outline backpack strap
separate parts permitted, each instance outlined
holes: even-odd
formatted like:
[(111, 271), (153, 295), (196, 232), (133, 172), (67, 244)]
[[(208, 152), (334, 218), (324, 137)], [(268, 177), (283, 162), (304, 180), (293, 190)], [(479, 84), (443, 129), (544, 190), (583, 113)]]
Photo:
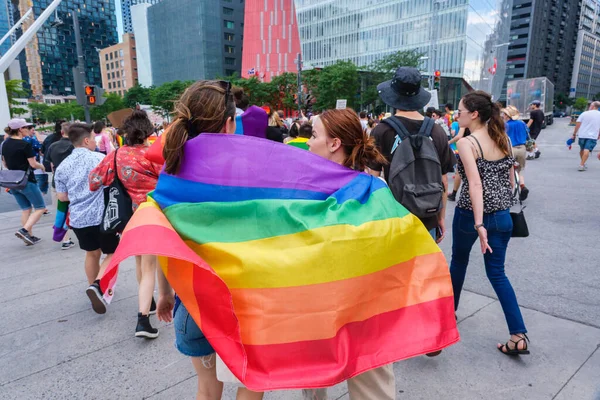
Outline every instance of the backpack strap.
[(431, 134), (435, 123), (433, 119), (429, 117), (425, 117), (418, 133), (419, 136), (431, 137)]
[(401, 140), (406, 140), (410, 135), (410, 134), (406, 128), (402, 123), (399, 118), (396, 117), (396, 116), (392, 116), (382, 121), (384, 123), (392, 127)]

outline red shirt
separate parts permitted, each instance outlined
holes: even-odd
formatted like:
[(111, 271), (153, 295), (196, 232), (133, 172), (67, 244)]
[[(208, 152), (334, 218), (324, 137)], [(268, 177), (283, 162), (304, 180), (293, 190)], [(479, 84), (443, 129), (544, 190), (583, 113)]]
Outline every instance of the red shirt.
[[(125, 187), (134, 204), (134, 209), (138, 207), (141, 203), (145, 202), (147, 194), (155, 189), (162, 165), (149, 161), (146, 157), (146, 153), (150, 147), (143, 145), (136, 145), (134, 146), (125, 146), (118, 149), (117, 156), (118, 176)], [(90, 190), (94, 191), (98, 190), (104, 186), (109, 186), (113, 181), (115, 168), (114, 163), (115, 157), (114, 153), (109, 153), (96, 168), (92, 170), (89, 176)]]

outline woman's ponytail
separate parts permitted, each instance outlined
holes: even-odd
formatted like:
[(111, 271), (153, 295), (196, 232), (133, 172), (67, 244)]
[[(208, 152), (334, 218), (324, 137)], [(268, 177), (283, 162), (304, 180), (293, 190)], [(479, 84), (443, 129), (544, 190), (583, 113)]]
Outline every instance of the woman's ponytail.
[(505, 127), (505, 123), (501, 116), (501, 107), (496, 103), (492, 102), (491, 109), (491, 114), (490, 118), (488, 122), (488, 133), (490, 137), (497, 145), (505, 155), (510, 155), (509, 142), (508, 137), (506, 133)]

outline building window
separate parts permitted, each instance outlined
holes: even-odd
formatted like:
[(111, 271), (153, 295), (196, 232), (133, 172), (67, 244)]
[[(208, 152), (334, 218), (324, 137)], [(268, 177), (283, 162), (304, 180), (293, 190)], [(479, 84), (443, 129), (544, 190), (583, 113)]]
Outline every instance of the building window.
[(223, 15), (233, 15), (234, 11), (233, 9), (225, 7), (223, 7)]
[(117, 81), (117, 85), (120, 89), (121, 85), (121, 81)]
[(113, 58), (113, 54), (111, 51), (110, 56), (111, 61)]
[(109, 58), (107, 57), (109, 57), (108, 54), (105, 54), (105, 59), (107, 62)]
[(112, 79), (115, 79), (115, 72), (113, 72), (111, 73)]
[(107, 78), (109, 81), (110, 77), (110, 73), (107, 73)]
[(124, 53), (122, 49), (119, 50), (119, 55), (120, 57), (124, 57)]
[(114, 53), (115, 58), (118, 58), (118, 53), (116, 50)]
[(120, 71), (117, 70), (116, 73), (116, 77), (119, 78), (120, 78)]
[(106, 69), (109, 70), (110, 68), (110, 64), (106, 64)]
[(121, 67), (124, 67), (124, 63), (125, 65), (124, 60), (120, 60), (120, 63)]
[(236, 59), (234, 58), (226, 57), (225, 60), (225, 64), (228, 65), (235, 65), (235, 63)]
[(226, 53), (230, 54), (234, 54), (235, 52), (235, 48), (234, 46), (226, 45), (224, 47)]
[(227, 41), (234, 41), (235, 37), (235, 35), (231, 33), (224, 33), (224, 39)]
[(227, 77), (228, 76), (232, 76), (237, 73), (236, 72), (235, 70), (226, 69), (225, 72)]
[(224, 21), (224, 27), (227, 29), (235, 29), (235, 23), (233, 21), (225, 20)]

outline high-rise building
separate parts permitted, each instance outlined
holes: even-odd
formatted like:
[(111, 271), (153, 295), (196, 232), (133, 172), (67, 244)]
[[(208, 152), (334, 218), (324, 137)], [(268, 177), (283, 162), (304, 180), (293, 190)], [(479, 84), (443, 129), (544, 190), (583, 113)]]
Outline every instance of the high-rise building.
[(508, 51), (506, 80), (541, 77), (547, 77), (555, 86), (555, 93), (568, 93), (570, 88), (575, 55), (579, 17), (580, 1), (566, 0), (513, 0), (510, 36), (510, 44)]
[(583, 0), (581, 7), (574, 62), (569, 97), (584, 97), (590, 100), (600, 94), (600, 0)]
[(242, 76), (247, 78), (252, 76), (256, 76), (265, 81), (270, 81), (272, 77), (287, 72), (297, 72), (296, 59), (301, 50), (295, 9), (293, 0), (283, 0), (281, 1), (260, 1), (248, 2), (245, 9), (244, 50), (242, 66)]
[[(83, 47), (86, 83), (97, 85), (102, 85), (102, 80), (98, 56), (97, 52), (101, 49), (118, 43), (116, 24), (115, 6), (113, 1), (101, 0), (70, 0), (61, 2), (57, 10), (58, 19), (51, 19), (37, 34), (20, 57), (22, 75), (34, 97), (39, 97), (43, 94), (66, 95), (73, 95), (75, 92), (72, 69), (77, 63), (77, 55), (73, 25), (72, 13), (77, 11)], [(36, 0), (34, 4), (29, 0), (12, 0), (15, 10), (15, 20), (18, 20), (31, 6), (36, 17), (48, 6), (51, 0)], [(27, 24), (22, 28), (27, 29)]]
[[(11, 11), (11, 2), (7, 0), (0, 0), (0, 38), (4, 37), (7, 32), (12, 28), (13, 22)], [(11, 46), (12, 42), (12, 38), (8, 38), (0, 47), (0, 56), (6, 53)]]
[(122, 42), (99, 51), (99, 57), (102, 79), (102, 86), (107, 92), (122, 95), (130, 88), (138, 83), (138, 66), (136, 54), (136, 41), (133, 33), (124, 33)]
[(157, 85), (176, 80), (214, 79), (219, 76), (227, 76), (241, 72), (242, 47), (244, 16), (244, 2), (229, 0), (164, 0), (148, 9), (148, 18), (150, 50), (153, 83)]
[[(455, 0), (449, 1), (433, 0), (429, 1), (417, 0), (400, 1), (394, 0), (381, 0), (374, 2), (359, 0), (295, 0), (300, 39), (305, 65), (315, 67), (331, 65), (339, 60), (352, 60), (360, 69), (387, 55), (403, 50), (415, 50), (423, 54), (421, 68), (429, 74), (439, 69), (442, 77), (463, 79), (477, 89), (480, 84), (487, 88), (501, 85), (490, 85), (489, 81), (503, 81), (504, 77), (499, 70), (490, 69), (490, 54), (485, 54), (486, 41), (489, 48), (495, 49), (508, 40), (508, 29), (504, 29), (501, 20), (508, 18), (506, 2), (501, 0)], [(442, 93), (441, 99), (452, 99), (457, 97), (458, 93)], [(499, 50), (496, 54), (496, 65), (505, 62)], [(499, 91), (493, 94), (496, 98), (500, 95)], [(459, 90), (457, 86), (452, 91)]]
[(123, 28), (123, 33), (133, 33), (132, 14), (132, 7), (139, 4), (147, 4), (151, 5), (156, 4), (162, 0), (121, 0), (121, 8)]
[(149, 38), (148, 17), (148, 8), (152, 5), (145, 3), (144, 3), (131, 6), (131, 18), (133, 30), (136, 41), (136, 51), (138, 62), (138, 81), (141, 86), (150, 87), (153, 85), (151, 57), (151, 48)]

